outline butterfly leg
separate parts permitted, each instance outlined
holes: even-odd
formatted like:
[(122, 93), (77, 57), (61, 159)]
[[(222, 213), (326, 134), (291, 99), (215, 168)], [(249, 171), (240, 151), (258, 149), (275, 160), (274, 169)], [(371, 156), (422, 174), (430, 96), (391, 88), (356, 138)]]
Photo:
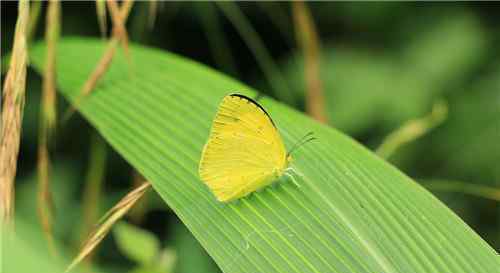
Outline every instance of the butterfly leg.
[(299, 183), (298, 184), (294, 177), (291, 173), (288, 173), (288, 170), (293, 171), (294, 171), (293, 168), (287, 168), (284, 173), (286, 176), (290, 178), (295, 185), (299, 188), (301, 187)]
[(305, 174), (303, 174), (295, 168), (291, 167), (287, 167), (289, 168), (285, 169), (285, 173), (286, 171), (290, 171), (295, 173), (301, 177), (302, 178), (306, 177), (303, 175)]

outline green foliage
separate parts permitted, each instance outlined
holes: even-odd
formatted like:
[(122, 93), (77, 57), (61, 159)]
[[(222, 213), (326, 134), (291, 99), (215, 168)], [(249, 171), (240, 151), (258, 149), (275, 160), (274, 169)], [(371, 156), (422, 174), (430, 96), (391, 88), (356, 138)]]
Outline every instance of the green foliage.
[(492, 187), (477, 185), (472, 184), (474, 183), (469, 183), (458, 181), (440, 180), (434, 179), (429, 180), (422, 180), (421, 182), (423, 186), (434, 191), (439, 192), (456, 193), (465, 194), (481, 198), (489, 199), (500, 202), (500, 190)]
[(222, 11), (231, 22), (245, 41), (263, 72), (263, 74), (273, 89), (273, 94), (285, 100), (290, 101), (290, 90), (278, 67), (261, 39), (244, 14), (235, 3), (229, 2), (216, 2)]
[[(434, 171), (445, 177), (453, 177), (459, 175), (463, 177), (472, 177), (476, 180), (482, 180), (489, 185), (500, 186), (500, 169), (497, 162), (500, 158), (500, 147), (499, 143), (500, 119), (500, 96), (498, 92), (500, 84), (500, 62), (487, 74), (481, 75), (479, 83), (463, 86), (463, 93), (455, 97), (453, 101), (455, 107), (451, 109), (449, 122), (435, 135), (435, 141), (427, 146), (434, 150), (429, 164), (435, 164)], [(420, 159), (425, 155), (419, 154)]]
[[(433, 20), (434, 25), (424, 24), (421, 30), (405, 33), (404, 37), (408, 39), (406, 47), (391, 51), (380, 49), (346, 47), (342, 46), (326, 46), (323, 53), (322, 64), (322, 77), (329, 120), (332, 125), (349, 134), (361, 134), (378, 126), (388, 133), (408, 120), (422, 116), (430, 110), (431, 106), (440, 96), (451, 91), (456, 91), (457, 87), (465, 81), (466, 77), (483, 57), (487, 42), (477, 18), (467, 13), (459, 13), (452, 16)], [(302, 97), (305, 89), (301, 56), (297, 56), (285, 62), (283, 66), (296, 96)]]
[[(500, 266), (496, 252), (437, 199), (409, 178), (346, 136), (331, 128), (317, 123), (288, 107), (267, 98), (260, 100), (274, 119), (288, 147), (307, 131), (314, 131), (319, 140), (304, 147), (295, 154), (292, 167), (295, 171), (294, 178), (301, 187), (296, 186), (286, 176), (275, 185), (241, 200), (228, 204), (218, 203), (197, 175), (197, 164), (219, 101), (225, 94), (237, 91), (254, 97), (256, 93), (248, 87), (196, 63), (169, 53), (137, 46), (131, 46), (132, 64), (129, 68), (124, 56), (117, 56), (109, 70), (93, 92), (81, 105), (81, 113), (123, 157), (149, 180), (155, 189), (195, 236), (224, 272), (471, 272), (493, 272)], [(58, 59), (59, 85), (63, 94), (70, 100), (74, 98), (105, 48), (100, 41), (89, 39), (67, 38), (61, 41)], [(43, 67), (44, 50), (41, 43), (32, 50), (32, 61), (38, 71)]]
[[(54, 225), (55, 236), (60, 239), (70, 242), (76, 246), (80, 235), (80, 228), (75, 228), (75, 225), (79, 227), (82, 219), (82, 213), (77, 202), (73, 197), (77, 190), (76, 188), (78, 180), (77, 174), (78, 170), (73, 162), (67, 162), (65, 163), (59, 162), (52, 165), (52, 180), (53, 204), (56, 209), (56, 215)], [(19, 186), (16, 190), (16, 213), (26, 224), (41, 230), (37, 213), (37, 199), (35, 198), (37, 193), (37, 181), (36, 170), (32, 173), (18, 179), (17, 182)]]
[(146, 230), (138, 228), (125, 222), (118, 222), (113, 229), (117, 244), (119, 248), (125, 256), (139, 264), (146, 266), (152, 265), (155, 259), (159, 257), (160, 244), (155, 235)]
[(177, 254), (177, 261), (175, 265), (175, 273), (189, 273), (193, 272), (202, 273), (218, 273), (220, 271), (214, 262), (206, 253), (206, 252), (200, 244), (191, 234), (187, 228), (181, 223), (175, 223), (171, 243)]
[(408, 121), (399, 128), (387, 136), (384, 141), (375, 151), (380, 157), (387, 159), (399, 148), (405, 144), (412, 142), (424, 135), (435, 127), (440, 125), (446, 118), (448, 109), (447, 103), (441, 100), (435, 103), (432, 112), (425, 116), (418, 119), (413, 119)]
[(118, 247), (124, 255), (137, 264), (129, 273), (169, 273), (173, 272), (177, 257), (174, 251), (170, 249), (166, 249), (160, 250), (160, 243), (157, 237), (153, 233), (122, 221), (115, 225), (113, 230)]
[[(60, 254), (56, 257), (50, 254), (47, 250), (47, 243), (44, 239), (43, 234), (41, 230), (37, 230), (36, 226), (26, 221), (20, 217), (16, 217), (15, 233), (7, 234), (4, 229), (0, 229), (0, 242), (1, 246), (0, 253), (0, 269), (2, 273), (16, 273), (20, 272), (24, 273), (55, 272), (64, 272), (66, 266), (66, 262), (68, 253), (62, 244), (58, 244), (59, 251), (61, 250)], [(107, 272), (96, 268), (86, 267), (96, 273)], [(72, 273), (88, 272), (87, 271), (75, 269)]]
[(443, 92), (457, 87), (457, 83), (462, 83), (463, 79), (478, 62), (484, 54), (487, 41), (483, 30), (478, 19), (474, 16), (467, 13), (459, 13), (448, 17), (444, 17), (434, 20), (435, 26), (429, 29), (423, 29), (417, 32), (419, 35), (413, 38), (403, 53), (403, 62), (409, 73), (414, 75), (429, 86), (430, 90), (421, 92)]

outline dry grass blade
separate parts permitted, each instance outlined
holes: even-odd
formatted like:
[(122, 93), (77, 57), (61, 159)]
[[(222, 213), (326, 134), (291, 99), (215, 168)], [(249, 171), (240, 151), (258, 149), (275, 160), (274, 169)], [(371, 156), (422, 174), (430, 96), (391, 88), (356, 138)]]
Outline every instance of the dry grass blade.
[(63, 117), (63, 122), (68, 120), (74, 112), (79, 106), (82, 100), (91, 92), (107, 70), (113, 59), (119, 41), (122, 41), (125, 53), (128, 57), (128, 37), (125, 29), (124, 28), (125, 24), (133, 4), (133, 1), (125, 1), (119, 9), (116, 2), (112, 0), (108, 0), (108, 5), (113, 21), (113, 34), (102, 57), (88, 79), (83, 86), (79, 96), (74, 101), (73, 105), (66, 112)]
[(293, 16), (297, 41), (301, 48), (305, 59), (305, 79), (307, 84), (306, 101), (306, 110), (309, 115), (315, 119), (323, 123), (327, 123), (327, 118), (325, 112), (323, 88), (320, 73), (320, 44), (315, 25), (310, 12), (308, 8), (303, 1), (294, 1), (292, 4)]
[(148, 25), (151, 31), (152, 28), (153, 29), (156, 19), (158, 11), (158, 4), (157, 0), (151, 0), (149, 3), (149, 10)]
[(50, 163), (47, 146), (46, 142), (44, 143), (39, 143), (38, 152), (38, 160), (37, 164), (38, 176), (38, 190), (37, 203), (38, 215), (42, 228), (44, 234), (46, 238), (49, 250), (52, 255), (55, 256), (57, 255), (57, 250), (54, 242), (52, 225), (53, 205), (52, 196), (50, 190)]
[(263, 72), (267, 80), (273, 89), (274, 94), (285, 101), (292, 103), (294, 99), (291, 93), (287, 82), (284, 78), (279, 68), (259, 35), (253, 27), (248, 19), (236, 3), (228, 1), (229, 2), (213, 2), (218, 6), (225, 16), (237, 31), (255, 58), (257, 64)]
[(53, 0), (48, 3), (47, 20), (47, 26), (45, 39), (47, 43), (47, 60), (45, 66), (43, 81), (42, 113), (43, 120), (41, 124), (45, 124), (44, 129), (49, 137), (55, 128), (56, 118), (56, 58), (57, 44), (60, 34), (61, 21), (60, 8), (60, 2), (57, 0)]
[(129, 56), (128, 43), (128, 35), (125, 27), (125, 23), (133, 3), (132, 1), (126, 1), (123, 3), (121, 8), (119, 8), (117, 2), (114, 0), (107, 0), (107, 5), (110, 12), (113, 23), (113, 36), (120, 40), (126, 56)]
[[(137, 224), (141, 222), (143, 219), (146, 212), (147, 204), (148, 199), (146, 194), (132, 209), (131, 209), (129, 214), (131, 221)], [(137, 188), (141, 186), (141, 185), (145, 183), (145, 179), (140, 173), (135, 170), (134, 169), (132, 176), (133, 176), (132, 183), (132, 188)]]
[(292, 47), (295, 43), (292, 30), (290, 28), (290, 20), (288, 12), (284, 7), (281, 2), (261, 1), (255, 1), (257, 7), (261, 9), (265, 13), (269, 20), (271, 24), (273, 24), (279, 32), (289, 46)]
[(130, 209), (144, 194), (150, 187), (151, 185), (148, 181), (142, 185), (129, 193), (123, 198), (101, 218), (94, 230), (90, 235), (77, 256), (71, 263), (68, 267), (65, 272), (69, 272), (70, 271), (91, 253), (107, 234), (113, 225), (115, 223), (125, 215)]
[(440, 100), (434, 104), (431, 113), (424, 117), (417, 119), (409, 120), (398, 129), (387, 136), (381, 145), (376, 149), (376, 153), (383, 158), (389, 158), (399, 147), (420, 137), (443, 122), (447, 118), (448, 108), (446, 102)]
[(29, 45), (36, 31), (38, 23), (38, 19), (41, 11), (41, 7), (42, 1), (32, 1), (31, 4), (29, 20), (27, 28), (26, 40), (28, 45)]
[(102, 38), (105, 38), (106, 36), (107, 23), (106, 12), (106, 3), (103, 1), (105, 0), (97, 0), (95, 1), (96, 7), (96, 11), (99, 27)]
[(50, 161), (48, 145), (55, 128), (56, 118), (56, 48), (60, 33), (61, 20), (60, 11), (60, 3), (56, 0), (49, 1), (46, 19), (46, 32), (45, 37), (47, 44), (47, 58), (43, 78), (41, 110), (39, 127), (38, 160), (37, 168), (38, 170), (38, 214), (45, 236), (47, 240), (50, 252), (54, 255), (57, 253), (53, 238), (52, 229), (52, 214), (53, 205), (50, 187)]
[(27, 56), (26, 32), (29, 19), (29, 6), (28, 1), (19, 1), (18, 15), (14, 37), (14, 41), (10, 65), (5, 80), (3, 90), (3, 99), (2, 120), (0, 136), (0, 222), (8, 225), (13, 222), (14, 198), (14, 186), (21, 133), (21, 124), (25, 98)]
[[(104, 181), (106, 165), (107, 149), (104, 141), (98, 134), (94, 134), (92, 140), (90, 154), (88, 171), (86, 176), (85, 187), (83, 195), (83, 227), (81, 237), (81, 243), (83, 243), (86, 238), (90, 233), (95, 223), (98, 219), (98, 214), (101, 196), (103, 180)], [(89, 255), (85, 262), (90, 262), (91, 255)]]
[(235, 63), (234, 58), (228, 43), (226, 35), (225, 35), (215, 6), (210, 3), (198, 3), (194, 6), (198, 9), (198, 15), (201, 21), (201, 25), (204, 29), (205, 35), (208, 41), (209, 49), (218, 68), (223, 70), (226, 73), (234, 76), (238, 75), (238, 70)]
[(99, 80), (104, 74), (107, 70), (113, 59), (118, 43), (118, 39), (112, 38), (108, 44), (104, 54), (100, 60), (96, 67), (88, 79), (84, 84), (81, 91), (79, 96), (74, 100), (73, 107), (72, 105), (68, 111), (64, 114), (63, 118), (63, 122), (67, 121), (79, 106), (84, 98), (91, 92)]

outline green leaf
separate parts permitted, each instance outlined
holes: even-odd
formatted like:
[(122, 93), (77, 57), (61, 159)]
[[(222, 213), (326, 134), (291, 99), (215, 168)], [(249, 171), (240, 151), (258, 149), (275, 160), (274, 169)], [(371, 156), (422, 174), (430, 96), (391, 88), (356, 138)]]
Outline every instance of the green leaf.
[(151, 265), (158, 256), (159, 254), (159, 241), (153, 233), (139, 228), (122, 221), (122, 222), (117, 223), (113, 230), (117, 244), (122, 253), (132, 260), (143, 265)]
[(162, 270), (159, 268), (155, 267), (151, 267), (143, 266), (145, 267), (141, 267), (135, 268), (132, 270), (127, 273), (170, 273), (170, 272)]
[[(116, 56), (110, 69), (90, 96), (81, 105), (81, 113), (123, 157), (146, 177), (157, 191), (199, 241), (224, 272), (317, 272), (493, 272), (498, 269), (499, 261), (496, 252), (451, 211), (423, 188), (393, 167), (351, 139), (331, 128), (318, 123), (298, 112), (269, 98), (259, 100), (273, 118), (288, 147), (308, 131), (314, 131), (318, 140), (298, 150), (291, 165), (296, 185), (286, 176), (280, 182), (248, 197), (228, 204), (218, 202), (197, 176), (198, 161), (209, 132), (213, 116), (222, 97), (231, 92), (240, 92), (253, 97), (256, 93), (248, 87), (193, 61), (159, 50), (131, 45), (132, 62), (130, 67), (122, 55)], [(66, 38), (59, 43), (58, 68), (58, 83), (63, 94), (73, 100), (103, 52), (104, 46), (98, 39)], [(32, 50), (32, 60), (39, 71), (43, 66), (44, 51), (41, 43)]]
[[(175, 267), (177, 262), (177, 253), (174, 249), (166, 248), (161, 251), (160, 256), (160, 260), (157, 264), (157, 267), (161, 269), (164, 272), (174, 272)], [(197, 268), (194, 272), (200, 272), (201, 268)], [(179, 272), (176, 269), (175, 272)]]

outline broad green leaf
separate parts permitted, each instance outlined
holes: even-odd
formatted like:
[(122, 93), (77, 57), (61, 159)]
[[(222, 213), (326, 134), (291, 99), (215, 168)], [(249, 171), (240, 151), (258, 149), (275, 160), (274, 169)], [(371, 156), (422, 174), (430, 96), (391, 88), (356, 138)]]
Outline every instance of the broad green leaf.
[[(259, 100), (274, 119), (288, 147), (308, 131), (313, 131), (319, 140), (303, 147), (295, 153), (292, 165), (296, 185), (286, 176), (280, 182), (248, 197), (228, 204), (218, 202), (197, 176), (198, 161), (209, 131), (213, 116), (222, 97), (231, 92), (240, 92), (253, 97), (256, 93), (248, 87), (193, 61), (160, 50), (131, 45), (131, 67), (122, 55), (116, 56), (110, 68), (91, 95), (81, 105), (81, 113), (125, 159), (144, 175), (217, 263), (224, 272), (317, 272), (495, 272), (500, 264), (496, 252), (451, 211), (422, 187), (351, 139), (331, 128), (318, 123), (298, 112), (269, 98)], [(58, 83), (61, 91), (68, 99), (73, 100), (103, 52), (104, 46), (100, 41), (80, 38), (67, 38), (60, 41), (58, 60)], [(43, 44), (39, 44), (32, 50), (32, 61), (38, 71), (42, 67), (44, 55)]]
[(120, 222), (114, 227), (113, 232), (118, 246), (122, 253), (130, 259), (142, 265), (151, 265), (159, 255), (159, 248), (160, 250), (159, 242), (155, 235), (148, 231), (139, 228), (122, 221)]

